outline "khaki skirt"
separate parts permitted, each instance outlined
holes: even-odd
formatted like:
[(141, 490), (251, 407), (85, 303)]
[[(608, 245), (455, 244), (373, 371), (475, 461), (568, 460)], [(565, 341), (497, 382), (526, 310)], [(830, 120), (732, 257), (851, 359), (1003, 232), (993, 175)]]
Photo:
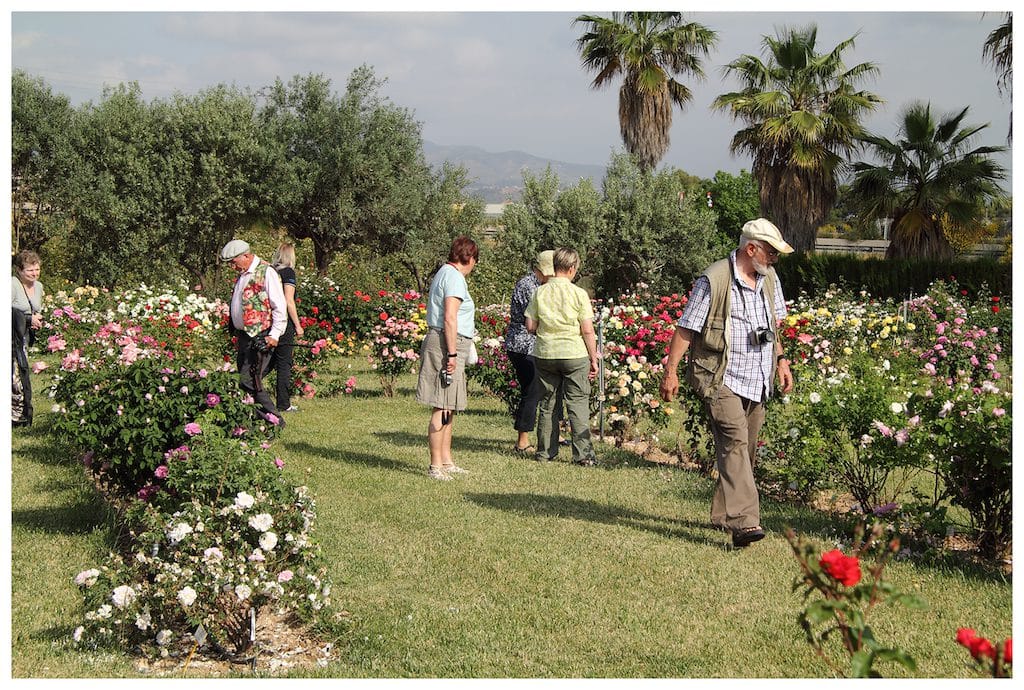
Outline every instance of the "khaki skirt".
[(438, 409), (460, 411), (466, 410), (467, 386), (465, 371), (466, 362), (473, 339), (459, 335), (457, 339), (457, 354), (455, 370), (452, 374), (452, 384), (446, 387), (441, 385), (440, 372), (447, 364), (447, 352), (441, 331), (430, 328), (422, 343), (420, 350), (419, 374), (416, 392), (416, 402)]

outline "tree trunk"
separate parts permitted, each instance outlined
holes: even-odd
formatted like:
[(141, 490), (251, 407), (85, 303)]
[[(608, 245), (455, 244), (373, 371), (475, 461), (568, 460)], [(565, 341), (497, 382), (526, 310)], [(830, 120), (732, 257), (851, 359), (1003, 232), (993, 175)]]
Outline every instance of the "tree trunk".
[(315, 261), (318, 277), (326, 277), (330, 263), (333, 257), (333, 253), (330, 248), (313, 238)]
[(934, 259), (951, 259), (954, 255), (954, 251), (937, 223), (929, 221), (920, 226), (916, 226), (912, 223), (901, 223), (899, 218), (895, 218), (892, 227), (891, 241), (886, 253), (886, 258), (891, 259), (911, 258)]
[(799, 253), (814, 250), (817, 228), (825, 222), (836, 197), (836, 185), (823, 174), (789, 167), (760, 169), (758, 165), (754, 172), (760, 183), (760, 205), (762, 214), (778, 227), (784, 239)]

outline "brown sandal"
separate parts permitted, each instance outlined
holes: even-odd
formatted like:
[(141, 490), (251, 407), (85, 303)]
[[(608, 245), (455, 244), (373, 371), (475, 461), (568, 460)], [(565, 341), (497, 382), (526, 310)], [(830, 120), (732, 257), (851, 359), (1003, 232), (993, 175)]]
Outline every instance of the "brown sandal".
[(734, 530), (732, 533), (732, 541), (734, 546), (741, 548), (749, 545), (764, 538), (765, 533), (761, 526), (755, 526)]

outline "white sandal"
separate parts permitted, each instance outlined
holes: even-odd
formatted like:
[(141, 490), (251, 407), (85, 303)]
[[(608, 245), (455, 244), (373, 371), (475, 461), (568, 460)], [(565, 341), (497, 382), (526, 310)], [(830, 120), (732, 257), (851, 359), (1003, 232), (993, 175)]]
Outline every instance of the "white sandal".
[(428, 469), (427, 476), (432, 479), (443, 481), (449, 481), (453, 479), (450, 475), (446, 473), (444, 469), (441, 467), (431, 465)]

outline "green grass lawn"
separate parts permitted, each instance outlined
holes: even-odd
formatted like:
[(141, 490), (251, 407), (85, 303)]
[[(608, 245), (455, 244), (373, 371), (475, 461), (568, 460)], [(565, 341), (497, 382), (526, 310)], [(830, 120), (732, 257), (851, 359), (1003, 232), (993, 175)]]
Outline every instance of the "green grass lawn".
[[(691, 472), (648, 464), (628, 453), (599, 445), (599, 468), (570, 466), (566, 447), (559, 462), (543, 464), (511, 457), (512, 426), (498, 401), (471, 390), (471, 409), (455, 419), (454, 455), (471, 474), (447, 483), (427, 479), (426, 410), (412, 400), (414, 377), (401, 378), (395, 399), (385, 399), (361, 360), (350, 361), (361, 388), (354, 396), (300, 402), (278, 447), (289, 473), (317, 496), (317, 536), (330, 565), (335, 606), (350, 613), (333, 664), (293, 674), (330, 677), (823, 677), (830, 672), (810, 651), (795, 620), (802, 600), (790, 590), (797, 564), (781, 532), (786, 524), (830, 549), (836, 536), (827, 517), (792, 505), (764, 502), (761, 513), (769, 537), (745, 550), (732, 550), (727, 535), (707, 528), (711, 481)], [(74, 460), (65, 456), (45, 431), (47, 412), (41, 411), (35, 428), (13, 431), (12, 514), (12, 673), (14, 677), (120, 677), (136, 675), (129, 654), (77, 652), (69, 642), (81, 612), (73, 575), (100, 562), (113, 539), (111, 517), (93, 495)], [(928, 611), (883, 607), (872, 614), (877, 639), (910, 652), (922, 677), (972, 677), (968, 653), (954, 642), (957, 627), (968, 626), (997, 640), (1011, 634), (1012, 583), (996, 574), (903, 562), (889, 566), (888, 579), (929, 603)], [(883, 675), (902, 675), (896, 665), (880, 665)]]

